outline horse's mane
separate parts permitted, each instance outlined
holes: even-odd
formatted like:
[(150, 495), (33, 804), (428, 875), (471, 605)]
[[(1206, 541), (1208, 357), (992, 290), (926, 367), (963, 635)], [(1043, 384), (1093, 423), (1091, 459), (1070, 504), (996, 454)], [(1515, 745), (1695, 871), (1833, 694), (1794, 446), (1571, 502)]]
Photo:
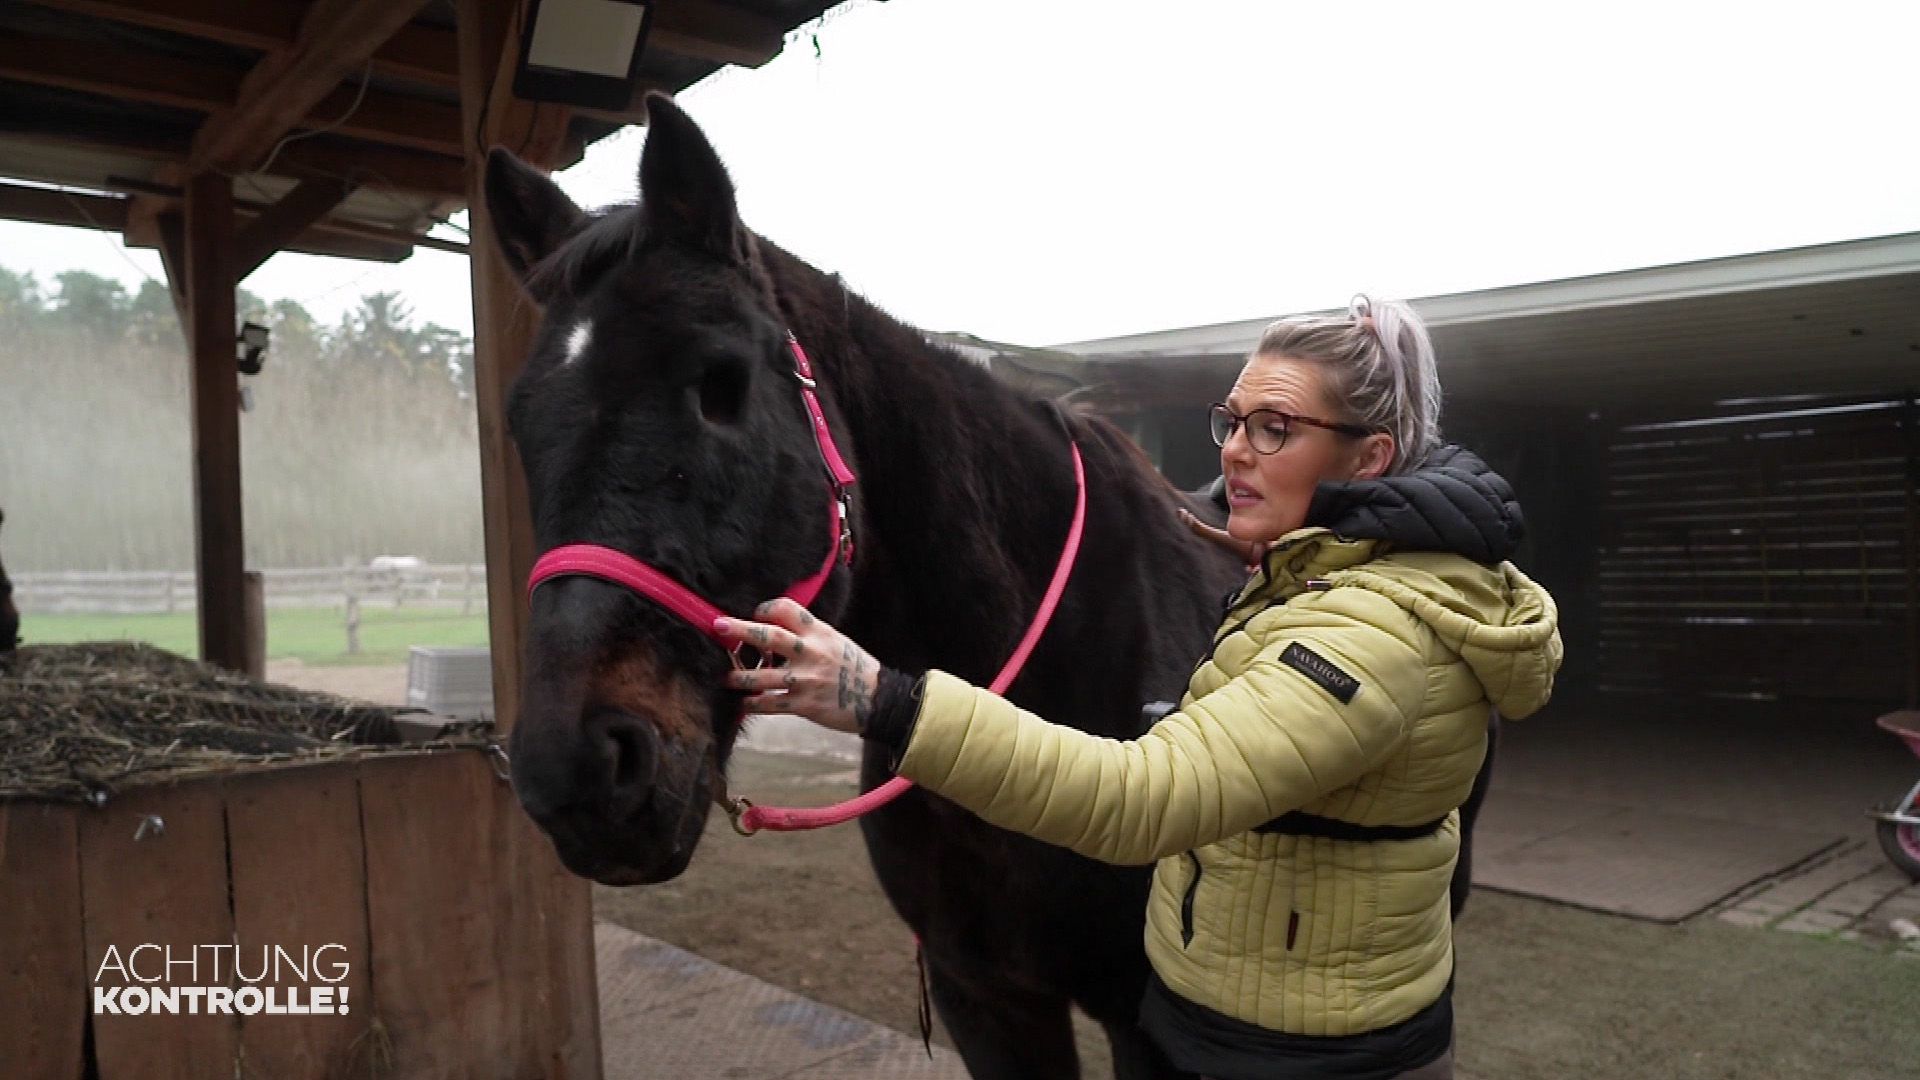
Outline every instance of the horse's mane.
[[(585, 221), (549, 254), (527, 272), (527, 289), (535, 295), (580, 294), (623, 262), (634, 259), (653, 239), (642, 202), (633, 202), (605, 207), (590, 213)], [(743, 228), (733, 262), (742, 267), (768, 300), (774, 297), (774, 284), (759, 254), (766, 241)]]
[(1090, 405), (1076, 403), (1065, 410), (1118, 459), (1131, 464), (1135, 470), (1148, 478), (1149, 485), (1162, 488), (1178, 501), (1184, 499), (1185, 493), (1164, 476), (1143, 449), (1117, 424), (1094, 411)]
[(579, 294), (591, 287), (592, 283), (620, 263), (632, 257), (644, 239), (644, 226), (637, 203), (609, 207), (595, 212), (561, 244), (527, 272), (527, 290), (536, 295)]

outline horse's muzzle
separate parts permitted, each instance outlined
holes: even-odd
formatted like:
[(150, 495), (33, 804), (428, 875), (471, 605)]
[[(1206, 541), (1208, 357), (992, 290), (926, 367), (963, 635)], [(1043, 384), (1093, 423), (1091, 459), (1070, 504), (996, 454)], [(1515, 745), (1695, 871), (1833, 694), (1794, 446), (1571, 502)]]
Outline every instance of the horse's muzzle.
[(662, 737), (657, 725), (631, 713), (599, 708), (577, 724), (572, 738), (524, 721), (514, 731), (512, 753), (515, 792), (531, 818), (550, 836), (563, 863), (574, 873), (612, 886), (667, 881), (685, 870), (702, 833), (712, 798), (707, 746), (694, 746)]

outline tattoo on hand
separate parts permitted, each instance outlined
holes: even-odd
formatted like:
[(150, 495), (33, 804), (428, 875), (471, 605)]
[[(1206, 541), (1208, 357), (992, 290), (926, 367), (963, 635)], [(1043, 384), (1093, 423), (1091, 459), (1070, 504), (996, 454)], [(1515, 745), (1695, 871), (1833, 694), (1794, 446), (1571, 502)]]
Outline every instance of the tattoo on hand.
[(853, 702), (851, 676), (854, 662), (854, 651), (852, 643), (843, 643), (842, 662), (838, 672), (836, 706), (843, 710), (851, 710)]

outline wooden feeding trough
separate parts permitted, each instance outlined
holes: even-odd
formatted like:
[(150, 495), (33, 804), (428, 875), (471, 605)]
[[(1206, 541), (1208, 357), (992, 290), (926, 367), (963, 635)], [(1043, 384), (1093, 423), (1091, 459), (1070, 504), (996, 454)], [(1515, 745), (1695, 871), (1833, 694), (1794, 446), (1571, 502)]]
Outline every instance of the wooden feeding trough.
[[(81, 791), (63, 784), (47, 798), (6, 795), (0, 806), (0, 1005), (0, 1075), (43, 1080), (265, 1077), (597, 1077), (599, 1054), (591, 949), (552, 917), (571, 885), (557, 865), (546, 877), (505, 871), (534, 863), (529, 850), (547, 843), (521, 813), (482, 740), (467, 745), (350, 747), (324, 752), (229, 755), (211, 767), (186, 766), (157, 782)], [(232, 1013), (210, 1015), (187, 987), (224, 987), (237, 993)], [(333, 1014), (301, 1013), (325, 986)], [(237, 991), (252, 986), (258, 1011), (241, 1015)], [(164, 998), (170, 988), (177, 1013), (156, 1012)], [(0, 728), (13, 708), (0, 706)]]

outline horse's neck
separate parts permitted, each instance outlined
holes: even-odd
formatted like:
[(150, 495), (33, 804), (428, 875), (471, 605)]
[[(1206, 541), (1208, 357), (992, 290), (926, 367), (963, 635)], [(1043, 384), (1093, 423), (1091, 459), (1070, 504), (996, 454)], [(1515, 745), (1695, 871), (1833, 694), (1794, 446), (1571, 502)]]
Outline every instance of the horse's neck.
[(1064, 542), (1075, 499), (1068, 439), (1043, 409), (1016, 396), (977, 368), (831, 283), (808, 334), (822, 345), (813, 347), (858, 461), (861, 517), (853, 601), (843, 620), (846, 629), (894, 664), (944, 667), (983, 682), (993, 674), (1028, 622)]

